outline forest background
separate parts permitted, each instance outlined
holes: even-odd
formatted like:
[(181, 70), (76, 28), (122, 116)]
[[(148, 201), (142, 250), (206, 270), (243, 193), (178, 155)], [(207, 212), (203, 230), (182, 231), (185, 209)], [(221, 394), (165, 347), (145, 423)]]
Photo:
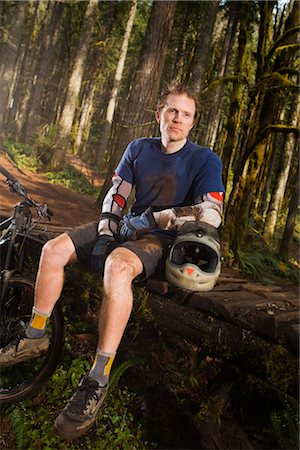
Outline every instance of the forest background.
[[(97, 196), (97, 204), (101, 205), (115, 167), (128, 142), (136, 137), (159, 135), (154, 116), (157, 97), (162, 89), (173, 79), (189, 82), (200, 95), (200, 113), (191, 136), (200, 145), (210, 146), (222, 159), (226, 195), (224, 225), (222, 229), (223, 254), (229, 263), (238, 262), (252, 268), (264, 261), (266, 251), (288, 262), (293, 241), (298, 235), (297, 214), (299, 191), (298, 160), (299, 126), (299, 1), (150, 1), (46, 1), (1, 1), (0, 6), (0, 125), (1, 147), (11, 152), (23, 152), (49, 171), (57, 172), (66, 167), (68, 154), (76, 154), (103, 177), (102, 191)], [(284, 272), (289, 272), (289, 262), (280, 265)]]
[[(299, 131), (300, 109), (299, 73), (299, 1), (155, 1), (141, 0), (123, 1), (30, 0), (0, 2), (0, 151), (6, 151), (16, 163), (47, 174), (50, 181), (69, 184), (75, 176), (69, 165), (71, 155), (79, 158), (96, 176), (85, 190), (100, 206), (119, 158), (130, 140), (143, 136), (157, 136), (159, 131), (154, 117), (157, 95), (173, 79), (190, 83), (199, 94), (201, 108), (191, 138), (200, 145), (208, 146), (222, 158), (226, 192), (224, 221), (221, 232), (225, 263), (238, 266), (258, 280), (273, 275), (298, 281), (299, 203)], [(288, 358), (277, 347), (269, 353), (259, 348), (249, 374), (248, 361), (225, 364), (219, 358), (201, 354), (195, 348), (164, 334), (149, 322), (149, 311), (138, 306), (129, 329), (129, 355), (135, 338), (144, 346), (145, 335), (140, 336), (141, 323), (148, 334), (151, 327), (150, 364), (137, 368), (124, 382), (139, 392), (136, 400), (124, 387), (115, 393), (103, 414), (96, 430), (77, 445), (65, 447), (53, 433), (49, 419), (69, 396), (68, 379), (76, 386), (77, 379), (87, 368), (86, 356), (91, 346), (76, 359), (70, 351), (45, 391), (32, 400), (8, 411), (12, 425), (4, 418), (0, 440), (3, 448), (11, 448), (11, 428), (14, 424), (15, 447), (46, 448), (154, 448), (153, 439), (165, 448), (173, 442), (173, 446), (195, 448), (199, 442), (197, 429), (207, 430), (210, 448), (217, 448), (217, 428), (208, 427), (210, 414), (218, 421), (225, 404), (240, 412), (239, 420), (252, 439), (253, 448), (298, 448), (298, 408), (278, 399), (277, 392), (294, 393), (295, 371), (286, 369)], [(231, 436), (244, 442), (244, 448), (252, 448), (231, 415), (227, 425)], [(227, 401), (226, 382), (234, 372), (235, 403)], [(282, 409), (270, 419), (274, 397)], [(148, 412), (144, 409), (145, 399), (140, 392), (149, 387)], [(142, 436), (140, 423), (148, 424), (152, 432)], [(121, 364), (120, 374), (132, 363), (128, 360)], [(175, 395), (177, 403), (169, 399), (169, 390)], [(174, 360), (180, 361), (181, 371), (174, 367)], [(66, 348), (70, 350), (70, 345), (67, 328)], [(164, 405), (158, 405), (161, 394), (165, 400)], [(133, 417), (138, 409), (138, 425)], [(163, 362), (157, 360), (157, 354), (161, 355)]]

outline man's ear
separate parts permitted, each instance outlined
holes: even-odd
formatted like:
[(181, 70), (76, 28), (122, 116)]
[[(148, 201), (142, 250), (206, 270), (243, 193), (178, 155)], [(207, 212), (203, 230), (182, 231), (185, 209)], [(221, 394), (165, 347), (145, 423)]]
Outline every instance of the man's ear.
[(156, 109), (155, 116), (156, 120), (159, 124), (160, 122), (160, 112), (157, 110)]

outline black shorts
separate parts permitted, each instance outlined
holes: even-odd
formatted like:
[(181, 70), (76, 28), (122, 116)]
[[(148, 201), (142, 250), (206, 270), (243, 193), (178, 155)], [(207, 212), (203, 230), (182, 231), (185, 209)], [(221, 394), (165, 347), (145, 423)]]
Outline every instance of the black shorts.
[[(164, 265), (170, 247), (174, 239), (174, 236), (162, 233), (149, 233), (134, 241), (127, 241), (118, 245), (118, 247), (123, 247), (127, 248), (137, 255), (143, 263), (144, 271), (138, 278), (140, 280), (145, 279), (153, 275), (163, 279), (165, 270)], [(75, 228), (67, 233), (70, 237), (74, 245), (78, 261), (86, 266), (90, 267), (90, 262), (91, 254), (98, 236), (97, 232), (98, 226), (98, 222), (92, 222)]]

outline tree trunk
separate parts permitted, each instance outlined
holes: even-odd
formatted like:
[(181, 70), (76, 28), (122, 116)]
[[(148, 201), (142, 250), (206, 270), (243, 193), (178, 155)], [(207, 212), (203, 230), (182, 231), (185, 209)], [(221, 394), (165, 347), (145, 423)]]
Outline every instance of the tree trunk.
[(48, 2), (34, 2), (34, 10), (28, 28), (28, 37), (26, 45), (24, 57), (22, 63), (20, 81), (19, 79), (16, 98), (17, 110), (15, 122), (15, 135), (18, 140), (22, 140), (22, 131), (27, 119), (27, 114), (29, 102), (31, 94), (32, 84), (34, 80), (34, 75), (36, 71), (40, 46), (41, 37), (43, 33), (44, 24), (47, 19), (47, 10)]
[[(278, 106), (278, 90), (261, 89), (261, 80), (258, 76), (264, 77), (266, 67), (270, 71), (277, 69), (282, 63), (286, 64), (286, 56), (280, 52), (276, 59), (272, 69), (270, 65), (273, 61), (271, 50), (271, 40), (270, 31), (273, 18), (273, 6), (274, 2), (261, 2), (260, 6), (261, 10), (261, 22), (259, 34), (258, 59), (256, 93), (254, 90), (254, 95), (248, 109), (250, 115), (244, 133), (244, 142), (243, 147), (245, 151), (242, 161), (241, 170), (237, 171), (242, 174), (238, 182), (234, 182), (234, 186), (228, 206), (226, 214), (226, 223), (223, 231), (224, 243), (227, 251), (230, 247), (236, 255), (243, 245), (252, 203), (252, 196), (256, 189), (260, 168), (264, 161), (265, 145), (268, 139), (269, 127), (277, 116)], [(296, 9), (294, 8), (286, 21), (285, 33), (297, 19)], [(283, 34), (281, 44), (285, 44), (287, 39), (292, 36), (289, 34)], [(268, 50), (268, 56), (260, 54)], [(260, 66), (264, 63), (264, 68)]]
[(109, 167), (107, 173), (106, 179), (97, 200), (97, 205), (101, 206), (107, 191), (111, 184), (111, 179), (116, 163), (124, 150), (130, 141), (138, 136), (147, 136), (149, 132), (153, 117), (154, 106), (158, 92), (161, 77), (173, 23), (176, 5), (175, 1), (157, 1), (153, 3), (145, 37), (141, 51), (137, 68), (128, 97), (123, 105), (124, 115), (124, 120), (122, 126), (118, 132), (118, 138), (112, 149), (109, 159)]
[[(223, 42), (222, 52), (220, 57), (218, 73), (218, 79), (221, 79), (227, 75), (231, 51), (234, 43), (238, 21), (238, 10), (236, 2), (230, 2), (230, 8), (228, 22), (225, 35)], [(205, 142), (207, 142), (209, 146), (213, 148), (216, 141), (218, 129), (218, 125), (220, 121), (221, 111), (222, 110), (220, 104), (223, 91), (223, 86), (220, 82), (217, 86), (214, 92), (208, 120), (208, 129), (206, 135)]]
[(49, 166), (54, 169), (59, 169), (64, 165), (68, 144), (76, 109), (76, 104), (79, 94), (84, 71), (89, 49), (89, 45), (96, 16), (96, 12), (98, 7), (98, 0), (89, 0), (86, 10), (79, 41), (72, 72), (69, 80), (65, 103), (58, 126), (59, 127), (54, 149)]
[(241, 97), (241, 86), (239, 78), (243, 72), (243, 69), (245, 65), (246, 56), (247, 36), (250, 18), (250, 4), (247, 2), (243, 2), (240, 11), (240, 28), (238, 41), (238, 52), (235, 64), (235, 77), (238, 78), (234, 81), (228, 118), (227, 133), (222, 159), (223, 165), (223, 181), (226, 188), (228, 175), (232, 159), (234, 157), (237, 144), (237, 134), (240, 127)]
[(99, 167), (101, 163), (104, 154), (107, 149), (109, 139), (111, 130), (112, 123), (115, 111), (118, 93), (121, 82), (126, 58), (129, 42), (134, 21), (137, 7), (137, 0), (133, 0), (128, 19), (123, 40), (120, 53), (118, 64), (116, 70), (113, 86), (107, 108), (104, 126), (103, 126), (99, 148), (97, 152), (96, 162), (96, 166)]
[(22, 132), (22, 140), (26, 142), (30, 142), (30, 140), (37, 128), (41, 123), (41, 114), (42, 104), (41, 99), (42, 99), (49, 72), (53, 66), (55, 55), (54, 51), (56, 46), (58, 35), (58, 24), (62, 15), (65, 5), (56, 1), (53, 5), (53, 11), (48, 11), (47, 16), (50, 12), (51, 16), (50, 23), (45, 25), (45, 35), (43, 39), (43, 42), (40, 48), (38, 57), (37, 69), (32, 81), (31, 92), (25, 121)]
[(27, 7), (26, 2), (21, 1), (16, 3), (16, 10), (14, 14), (15, 18), (9, 29), (6, 43), (2, 45), (2, 55), (6, 57), (2, 59), (2, 68), (0, 82), (0, 130), (4, 130), (5, 126), (5, 119), (7, 116), (11, 101), (11, 89), (10, 89), (14, 76), (18, 53), (22, 35), (25, 16), (25, 12)]
[(299, 205), (300, 185), (299, 160), (299, 155), (298, 158), (298, 163), (295, 183), (295, 187), (292, 195), (290, 203), (286, 222), (279, 250), (279, 257), (288, 261), (294, 231), (298, 210)]
[(205, 17), (203, 22), (203, 26), (199, 37), (195, 52), (194, 59), (191, 71), (191, 82), (196, 92), (200, 93), (203, 88), (205, 80), (205, 76), (208, 65), (211, 41), (212, 39), (214, 26), (216, 20), (219, 2), (218, 0), (211, 0), (208, 2), (206, 2), (206, 12)]
[[(291, 133), (287, 136), (279, 166), (279, 170), (276, 187), (272, 194), (264, 227), (264, 239), (269, 242), (272, 238), (275, 230), (278, 214), (282, 200), (284, 195), (290, 169), (294, 148), (295, 150), (296, 137), (294, 133)], [(295, 100), (294, 109), (291, 120), (292, 125), (297, 126), (297, 121), (299, 127), (300, 105), (300, 95), (298, 94)]]

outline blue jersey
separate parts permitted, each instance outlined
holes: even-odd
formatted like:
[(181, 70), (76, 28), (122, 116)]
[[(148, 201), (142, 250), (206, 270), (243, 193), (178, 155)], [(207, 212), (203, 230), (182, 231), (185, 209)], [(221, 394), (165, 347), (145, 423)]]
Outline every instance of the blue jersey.
[(224, 187), (222, 181), (222, 164), (220, 158), (210, 149), (206, 147), (201, 147), (189, 140), (179, 151), (171, 154), (165, 153), (162, 149), (160, 138), (141, 138), (131, 142), (126, 149), (118, 166), (115, 171), (122, 179), (135, 186), (135, 200), (131, 210), (133, 214), (140, 214), (151, 206), (155, 211), (171, 207), (192, 205), (200, 201), (201, 195), (211, 192), (224, 192)]

